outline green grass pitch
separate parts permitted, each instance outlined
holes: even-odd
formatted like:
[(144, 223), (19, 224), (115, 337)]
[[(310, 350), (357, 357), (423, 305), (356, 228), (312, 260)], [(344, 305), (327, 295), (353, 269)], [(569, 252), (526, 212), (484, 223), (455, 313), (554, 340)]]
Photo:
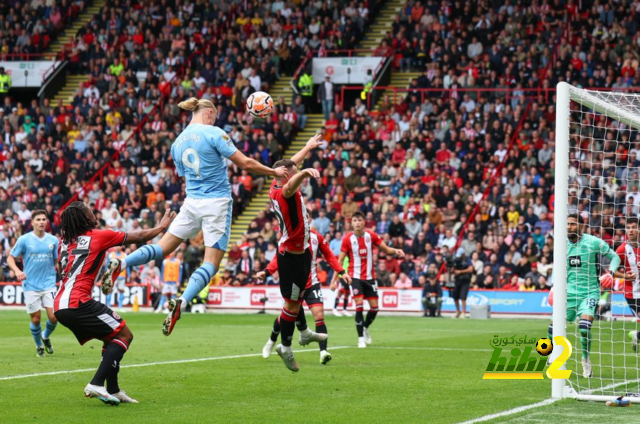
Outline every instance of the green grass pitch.
[[(171, 337), (161, 335), (163, 315), (123, 313), (134, 334), (133, 344), (123, 360), (120, 375), (120, 387), (141, 402), (137, 405), (106, 406), (97, 400), (83, 398), (83, 388), (91, 378), (100, 358), (100, 343), (93, 341), (81, 348), (69, 331), (60, 325), (53, 335), (55, 354), (37, 359), (26, 313), (19, 311), (0, 311), (0, 421), (4, 423), (96, 423), (100, 422), (127, 423), (193, 422), (222, 423), (456, 423), (542, 401), (550, 396), (550, 381), (488, 381), (481, 378), (492, 352), (488, 342), (496, 334), (545, 337), (547, 321), (538, 320), (512, 320), (494, 319), (486, 321), (379, 316), (370, 330), (374, 344), (366, 349), (354, 348), (357, 340), (353, 318), (327, 317), (333, 361), (327, 366), (320, 365), (317, 349), (301, 348), (294, 342), (300, 373), (289, 373), (275, 352), (267, 361), (260, 356), (261, 350), (270, 332), (274, 315), (184, 315)], [(639, 405), (628, 408), (609, 408), (600, 403), (564, 401), (491, 421), (503, 423), (543, 423), (635, 422)], [(23, 378), (6, 378), (39, 373), (56, 373)], [(192, 360), (200, 361), (157, 364), (153, 363)]]

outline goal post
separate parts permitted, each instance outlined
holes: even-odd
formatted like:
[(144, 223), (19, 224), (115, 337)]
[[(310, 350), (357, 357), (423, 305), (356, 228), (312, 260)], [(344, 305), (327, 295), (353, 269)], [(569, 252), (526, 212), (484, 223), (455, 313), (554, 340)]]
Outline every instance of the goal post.
[[(627, 180), (640, 186), (640, 179), (631, 179), (628, 162), (621, 163), (625, 158), (617, 156), (620, 144), (629, 153), (631, 136), (640, 130), (640, 95), (616, 92), (584, 90), (560, 81), (556, 91), (555, 158), (555, 189), (553, 229), (553, 336), (566, 336), (573, 345), (573, 353), (563, 368), (573, 370), (569, 380), (552, 379), (552, 398), (574, 398), (579, 400), (606, 401), (622, 396), (634, 403), (640, 403), (640, 362), (628, 335), (638, 330), (637, 321), (625, 303), (625, 315), (616, 319), (594, 320), (588, 332), (584, 323), (581, 330), (577, 323), (567, 322), (568, 301), (574, 306), (569, 311), (580, 321), (581, 311), (576, 307), (584, 298), (577, 295), (568, 296), (567, 283), (568, 276), (567, 259), (568, 243), (567, 216), (578, 211), (589, 216), (586, 232), (600, 239), (608, 237), (613, 249), (617, 248), (616, 239), (616, 202), (606, 200), (605, 190), (607, 183), (627, 190)], [(601, 272), (609, 267), (609, 260), (600, 255), (594, 264), (588, 263), (588, 281), (597, 281)], [(587, 352), (592, 368), (592, 378), (583, 377), (583, 352)], [(586, 193), (586, 206), (581, 210), (576, 200)], [(627, 191), (622, 208), (627, 215)], [(560, 352), (554, 350), (551, 359), (557, 358)], [(604, 302), (601, 298), (595, 308), (599, 309)], [(592, 269), (597, 270), (595, 275), (590, 275)]]

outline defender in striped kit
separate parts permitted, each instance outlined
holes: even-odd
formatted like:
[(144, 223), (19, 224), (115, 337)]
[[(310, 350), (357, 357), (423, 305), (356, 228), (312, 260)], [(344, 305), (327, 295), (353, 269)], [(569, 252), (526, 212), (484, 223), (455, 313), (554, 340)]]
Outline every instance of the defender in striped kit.
[(139, 403), (119, 389), (118, 382), (119, 365), (133, 338), (131, 331), (121, 317), (105, 305), (94, 300), (92, 296), (92, 290), (97, 276), (108, 250), (116, 246), (144, 243), (166, 231), (175, 215), (167, 209), (159, 225), (152, 229), (135, 231), (129, 233), (97, 229), (99, 224), (92, 211), (82, 202), (74, 202), (62, 212), (61, 221), (62, 242), (59, 257), (62, 274), (61, 285), (54, 301), (55, 316), (60, 323), (71, 330), (81, 345), (92, 339), (103, 340), (102, 361), (94, 377), (84, 390), (85, 396), (97, 398), (110, 405), (117, 405), (122, 402), (127, 403)]
[[(324, 321), (324, 308), (321, 287), (317, 274), (317, 269), (318, 251), (322, 254), (334, 271), (348, 284), (351, 280), (349, 276), (338, 262), (323, 236), (313, 229), (310, 232), (310, 241), (312, 256), (310, 275), (305, 290), (304, 300), (311, 311), (315, 320), (317, 333), (328, 333), (326, 325)], [(273, 330), (269, 339), (263, 348), (263, 356), (265, 359), (269, 357), (280, 333), (280, 318), (278, 317), (274, 322)], [(259, 272), (256, 276), (258, 279), (262, 280), (278, 271), (278, 264), (275, 256), (271, 262), (264, 271)], [(320, 348), (320, 363), (325, 365), (333, 358), (327, 350), (328, 341), (324, 340), (319, 342)], [(307, 210), (307, 217), (311, 222), (309, 210)]]
[[(338, 263), (342, 263), (348, 254), (349, 260), (349, 266), (348, 273), (352, 280), (352, 295), (356, 305), (356, 312), (355, 319), (358, 336), (358, 348), (364, 348), (373, 342), (368, 330), (377, 315), (378, 309), (378, 300), (377, 283), (375, 279), (374, 254), (373, 248), (376, 246), (385, 253), (402, 258), (405, 253), (401, 250), (388, 247), (376, 233), (365, 229), (365, 218), (361, 211), (357, 211), (352, 216), (351, 222), (354, 231), (345, 235), (342, 241), (341, 251), (338, 258)], [(368, 301), (370, 309), (365, 320), (363, 320), (363, 308), (364, 298)], [(336, 290), (335, 277), (331, 284), (331, 289)]]
[(312, 332), (307, 326), (303, 308), (301, 306), (305, 293), (305, 289), (311, 270), (311, 253), (309, 247), (309, 236), (310, 226), (301, 192), (298, 188), (306, 178), (320, 178), (320, 174), (316, 169), (310, 168), (298, 171), (307, 153), (321, 145), (321, 134), (310, 138), (305, 147), (290, 159), (277, 161), (273, 167), (284, 167), (290, 177), (276, 177), (269, 192), (272, 209), (279, 220), (281, 236), (276, 256), (280, 275), (280, 290), (285, 302), (281, 315), (281, 344), (276, 347), (277, 352), (288, 369), (297, 373), (299, 369), (291, 348), (292, 339), (296, 326), (300, 332), (300, 344), (305, 345), (313, 341), (324, 341), (329, 335)]

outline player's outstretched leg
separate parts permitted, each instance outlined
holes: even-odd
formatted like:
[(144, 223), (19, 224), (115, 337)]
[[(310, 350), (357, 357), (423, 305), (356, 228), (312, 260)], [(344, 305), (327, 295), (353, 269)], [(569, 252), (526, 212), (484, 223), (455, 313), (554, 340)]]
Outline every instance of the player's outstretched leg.
[(582, 357), (583, 375), (584, 378), (590, 378), (592, 375), (592, 368), (589, 356), (591, 344), (591, 328), (592, 322), (587, 319), (581, 318), (579, 324), (580, 337)]
[(329, 337), (327, 333), (322, 334), (311, 331), (308, 327), (306, 322), (306, 318), (302, 307), (301, 305), (295, 322), (296, 326), (300, 333), (299, 340), (299, 344), (304, 347), (312, 342), (320, 342), (325, 340)]
[(204, 262), (201, 267), (196, 270), (191, 276), (187, 286), (182, 296), (177, 299), (171, 299), (169, 303), (170, 312), (163, 324), (163, 333), (166, 337), (170, 335), (176, 323), (180, 318), (181, 314), (191, 302), (204, 288), (215, 274), (216, 268), (213, 263), (208, 262)]
[(272, 352), (281, 330), (280, 324), (279, 317), (274, 320), (273, 328), (270, 337), (264, 347), (263, 346), (262, 354), (265, 359), (269, 358)]
[(148, 263), (154, 260), (158, 263), (162, 261), (164, 254), (161, 246), (156, 244), (142, 246), (124, 259), (120, 259), (114, 258), (109, 261), (106, 272), (102, 275), (102, 290), (105, 294), (110, 293), (117, 278), (123, 268), (140, 266)]
[(48, 318), (45, 325), (45, 330), (42, 336), (42, 341), (45, 347), (46, 352), (53, 355), (54, 351), (50, 338), (51, 333), (52, 334), (55, 329), (57, 325), (57, 321), (53, 322)]

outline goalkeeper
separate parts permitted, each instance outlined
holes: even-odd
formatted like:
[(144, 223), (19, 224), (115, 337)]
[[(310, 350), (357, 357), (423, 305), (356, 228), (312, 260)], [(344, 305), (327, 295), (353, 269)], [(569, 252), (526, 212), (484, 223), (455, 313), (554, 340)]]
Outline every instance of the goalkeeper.
[[(588, 378), (592, 376), (592, 369), (589, 356), (591, 344), (591, 328), (600, 296), (600, 285), (609, 289), (613, 284), (613, 274), (618, 268), (620, 264), (620, 258), (607, 243), (596, 237), (582, 233), (578, 215), (569, 215), (567, 221), (568, 240), (567, 245), (567, 303), (566, 318), (568, 322), (574, 322), (579, 315), (580, 319), (579, 324), (583, 372), (583, 377)], [(610, 260), (609, 271), (598, 279), (597, 263), (599, 254), (605, 256)], [(548, 330), (549, 337), (552, 341), (553, 324), (551, 323)]]

